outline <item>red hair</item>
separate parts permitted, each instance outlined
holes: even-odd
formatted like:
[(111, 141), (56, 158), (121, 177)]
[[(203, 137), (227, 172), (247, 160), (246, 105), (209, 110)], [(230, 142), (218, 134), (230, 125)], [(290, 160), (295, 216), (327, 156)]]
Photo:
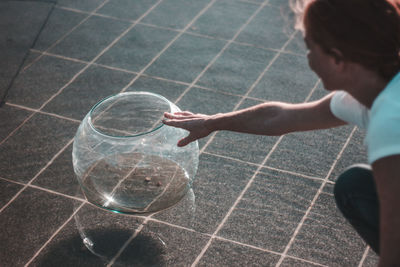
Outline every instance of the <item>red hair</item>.
[(308, 37), (323, 48), (322, 49), (326, 52), (331, 54), (334, 48), (340, 51), (344, 59), (350, 61), (358, 63), (371, 70), (375, 71), (389, 81), (394, 75), (400, 71), (400, 0), (306, 0), (304, 3), (304, 9), (301, 26), (305, 28)]

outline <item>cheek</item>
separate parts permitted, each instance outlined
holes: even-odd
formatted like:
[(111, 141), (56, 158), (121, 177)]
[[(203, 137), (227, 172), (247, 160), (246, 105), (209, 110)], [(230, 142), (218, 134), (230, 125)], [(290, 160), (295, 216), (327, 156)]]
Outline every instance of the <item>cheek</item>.
[(311, 70), (314, 70), (312, 71), (316, 72), (315, 64), (315, 60), (313, 59), (313, 55), (309, 52), (308, 51), (307, 56), (308, 64)]

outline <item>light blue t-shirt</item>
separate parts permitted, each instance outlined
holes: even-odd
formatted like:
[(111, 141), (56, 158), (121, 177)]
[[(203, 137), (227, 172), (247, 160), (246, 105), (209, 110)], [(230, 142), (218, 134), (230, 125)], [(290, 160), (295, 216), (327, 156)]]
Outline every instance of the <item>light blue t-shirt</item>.
[(370, 110), (368, 109), (347, 93), (343, 91), (336, 91), (330, 103), (331, 112), (337, 117), (342, 120), (366, 129), (366, 136), (364, 141), (368, 150), (368, 163), (370, 164), (383, 157), (400, 154), (400, 71), (389, 83), (383, 91), (378, 96), (374, 101)]

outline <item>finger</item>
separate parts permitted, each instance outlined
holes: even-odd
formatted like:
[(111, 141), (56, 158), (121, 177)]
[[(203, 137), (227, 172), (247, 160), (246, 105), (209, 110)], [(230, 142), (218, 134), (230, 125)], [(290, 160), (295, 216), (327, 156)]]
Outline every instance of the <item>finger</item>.
[(174, 114), (169, 113), (165, 112), (167, 113), (164, 113), (164, 117), (170, 119), (178, 119), (176, 120), (182, 119), (186, 119), (194, 117), (192, 115), (194, 114), (184, 113), (187, 115), (183, 115), (179, 113), (172, 113)]
[(195, 115), (191, 112), (187, 111), (183, 111), (179, 112), (175, 112), (174, 115), (182, 115), (186, 116)]
[(161, 121), (166, 125), (175, 127), (180, 128), (186, 129), (187, 121), (175, 120), (174, 120), (165, 119)]
[(187, 145), (192, 142), (197, 140), (197, 139), (194, 135), (190, 134), (188, 136), (180, 140), (179, 140), (177, 145), (180, 147), (186, 146)]

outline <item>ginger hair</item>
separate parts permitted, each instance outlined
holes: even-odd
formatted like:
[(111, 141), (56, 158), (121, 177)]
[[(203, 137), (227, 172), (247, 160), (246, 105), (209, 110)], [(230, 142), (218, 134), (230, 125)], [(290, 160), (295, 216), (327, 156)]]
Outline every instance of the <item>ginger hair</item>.
[(297, 16), (296, 29), (306, 32), (307, 36), (322, 48), (327, 53), (335, 56), (332, 49), (337, 49), (340, 53), (344, 60), (355, 62), (360, 64), (366, 68), (375, 71), (385, 79), (389, 80), (400, 71), (400, 0), (291, 0), (291, 7)]

